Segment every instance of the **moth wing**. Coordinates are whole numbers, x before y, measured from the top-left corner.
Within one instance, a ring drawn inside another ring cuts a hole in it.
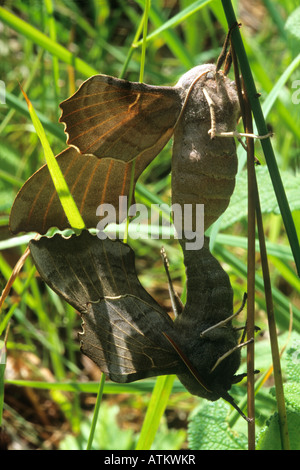
[[[104,373],[108,374],[111,380],[122,383],[133,381],[148,377],[178,373],[184,369],[183,363],[164,336],[163,332],[167,331],[174,336],[174,327],[165,317],[164,312],[159,306],[148,303],[134,296],[130,295],[119,299],[105,299],[97,303],[88,305],[86,312],[82,313],[82,324],[83,332],[79,334],[82,352],[95,362]]]
[[[97,207],[101,204],[110,204],[116,209],[116,222],[121,222],[126,214],[126,208],[119,207],[119,196],[125,196],[129,194],[132,163],[126,163],[109,159],[100,159],[90,155],[83,156],[73,148],[69,147],[59,154],[56,158],[71,193],[87,228],[95,227],[100,219],[96,214]],[[47,165],[44,165],[26,181],[18,193],[13,204],[10,215],[10,228],[12,233],[35,231],[44,235],[50,227],[56,227],[62,230],[70,227],[51,178]],[[137,159],[135,167],[135,182],[149,162],[142,159]],[[115,221],[107,219],[107,223]]]
[[[101,240],[84,230],[79,237],[74,235],[68,239],[56,235],[52,238],[42,237],[39,241],[30,241],[30,250],[35,264],[42,278],[52,289],[80,312],[83,320],[83,331],[80,335],[82,351],[92,359],[105,372],[114,380],[120,382],[128,382],[142,378],[164,374],[177,373],[184,369],[184,365],[164,335],[164,331],[173,338],[176,334],[172,321],[167,314],[147,292],[140,283],[136,275],[133,249],[118,240]]]
[[[92,154],[100,158],[111,158],[127,162],[139,157],[147,160],[152,159],[159,153],[171,137],[182,106],[182,100],[179,90],[175,88],[154,86],[127,81],[104,75],[96,75],[85,81],[80,87],[75,94],[60,104],[62,112],[60,119],[65,125],[65,131],[68,137],[67,143],[77,149],[83,154]]]
[[[136,274],[134,251],[126,244],[118,240],[106,239],[102,240],[85,229],[79,236],[75,235],[67,238],[57,234],[51,238],[42,236],[39,240],[32,240],[29,245],[34,262],[43,280],[56,292],[80,312],[86,309],[87,303],[96,302],[105,298],[116,298],[133,295],[153,305],[158,305],[142,286]],[[163,314],[169,319],[168,314]]]

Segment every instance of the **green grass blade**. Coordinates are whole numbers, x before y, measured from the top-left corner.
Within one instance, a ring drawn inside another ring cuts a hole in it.
[[[15,30],[43,48],[67,64],[74,66],[74,68],[84,76],[89,77],[98,73],[99,72],[65,48],[31,25],[4,8],[0,6],[0,20],[1,20]]]
[[[50,37],[54,42],[57,42],[57,37],[56,24],[54,16],[54,11],[53,4],[52,0],[44,0],[45,5],[47,13],[47,20]],[[54,90],[54,94],[55,102],[59,105],[59,62],[57,57],[53,54],[52,60],[53,80]],[[57,105],[57,117],[59,117],[59,109]]]
[[[261,143],[277,200],[293,254],[298,273],[300,276],[300,251],[299,242],[294,222],[279,171],[270,138],[261,140]],[[253,78],[249,63],[239,29],[235,27],[232,32],[232,38],[244,80],[251,107],[258,131],[259,135],[267,135],[268,131]],[[229,27],[236,23],[236,17],[231,2],[226,0],[222,0],[222,3]]]
[[[97,393],[99,389],[99,382],[91,381],[87,382],[75,381],[60,381],[50,382],[38,380],[11,379],[7,378],[4,383],[22,387],[28,387],[43,390],[59,390],[68,392]],[[151,393],[155,386],[155,380],[149,379],[123,384],[111,382],[106,382],[104,386],[104,394],[118,394],[123,393],[140,394]],[[186,390],[179,380],[176,380],[172,389],[172,393],[179,393],[186,392]],[[10,343],[8,341],[8,348],[10,347]]]
[[[52,122],[44,115],[38,111],[35,111],[44,129],[49,132],[63,142],[67,141],[66,140],[66,136],[62,127],[58,124]],[[26,103],[13,94],[6,90],[6,105],[14,109],[19,112],[26,117],[30,118],[30,115]]]
[[[52,151],[42,125],[34,109],[25,92],[23,92],[33,124],[43,147],[48,168],[61,203],[71,226],[76,231],[84,230],[85,225],[65,180]]]
[[[103,373],[102,373],[98,391],[97,396],[97,398],[95,408],[93,416],[92,424],[87,445],[87,450],[91,450],[95,432],[97,422],[99,414],[101,402],[102,400],[104,386],[106,378],[105,374]]]
[[[168,46],[173,53],[185,67],[190,68],[194,66],[194,62],[193,58],[187,49],[178,37],[173,31],[164,26],[168,23],[170,28],[172,25],[172,20],[167,22],[163,20],[160,13],[154,5],[151,9],[149,16],[152,22],[157,28],[154,33],[149,35],[146,39],[147,43],[152,37],[152,39],[159,34],[163,36]],[[140,45],[140,41],[138,41],[136,45]],[[183,21],[181,18],[177,22]]]
[[[149,450],[152,444],[160,422],[162,416],[164,412],[169,399],[170,394],[172,389],[175,376],[162,376],[157,379],[154,389],[152,393],[150,402],[148,406],[146,414],[137,445],[136,450]]]
[[[277,82],[274,86],[272,90],[268,95],[262,106],[263,112],[265,117],[267,116],[270,110],[275,102],[281,91],[283,87],[294,71],[298,66],[299,68],[300,60],[300,55],[299,53],[292,62],[286,69]]]
[[[6,345],[4,341],[0,341],[0,428],[2,424],[3,407],[4,403],[4,377],[6,365]]]
[[[167,21],[156,29],[156,30],[147,36],[147,41],[153,40],[157,36],[169,29],[174,28],[182,22],[187,20],[189,16],[195,13],[212,1],[213,0],[197,0],[174,16]],[[141,40],[137,43],[140,44]]]

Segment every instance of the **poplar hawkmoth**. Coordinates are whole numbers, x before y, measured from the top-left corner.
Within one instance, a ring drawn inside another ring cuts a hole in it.
[[[158,375],[175,374],[191,393],[213,401],[222,397],[229,402],[245,417],[228,392],[232,384],[238,382],[244,375],[234,375],[240,364],[240,354],[237,345],[237,334],[231,324],[232,306],[232,291],[228,276],[206,246],[198,251],[188,251],[184,252],[187,269],[187,304],[173,322],[168,315],[140,284],[135,269],[133,249],[118,240],[101,240],[84,230],[80,236],[73,235],[69,240],[57,235],[52,238],[43,237],[39,240],[30,242],[30,250],[35,264],[43,280],[56,292],[81,313],[83,330],[79,335],[82,352],[92,359],[113,381],[124,383]]]
[[[199,251],[188,252],[182,243],[187,271],[187,302],[183,310],[173,322],[139,283],[134,268],[133,253],[126,245],[108,240],[101,241],[84,231],[80,236],[66,240],[57,235],[52,239],[43,238],[30,244],[33,259],[43,279],[60,295],[80,311],[83,320],[82,351],[90,357],[115,381],[128,382],[151,376],[175,373],[191,393],[213,400],[223,397],[238,409],[228,392],[232,384],[243,376],[234,376],[240,361],[236,333],[231,324],[232,308],[232,291],[227,274],[209,251],[208,244]],[[233,83],[213,65],[203,65],[193,69],[182,77],[174,87],[159,87],[129,82],[101,75],[87,80],[72,97],[61,104],[62,116],[70,147],[56,158],[65,166],[63,172],[87,227],[96,227],[96,209],[99,203],[115,202],[117,197],[128,193],[131,161],[136,160],[135,180],[174,134],[172,166],[172,202],[180,204],[205,204],[205,229],[224,212],[233,191],[237,164],[233,139],[224,139],[214,135],[234,130],[239,114],[238,98]],[[43,234],[53,225],[63,229],[68,226],[49,176],[47,167],[43,167],[26,183],[17,196],[11,212],[10,223],[12,231],[35,230]],[[87,167],[90,174],[87,187],[82,182],[82,176]],[[106,173],[101,180],[101,170]]]

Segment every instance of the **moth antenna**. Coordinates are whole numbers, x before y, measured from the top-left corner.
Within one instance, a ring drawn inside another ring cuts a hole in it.
[[[197,371],[189,360],[178,346],[170,337],[167,333],[163,332],[162,332],[166,339],[168,340],[179,356],[185,364],[191,373],[197,381],[207,392],[211,392],[203,383]]]
[[[200,337],[204,337],[208,332],[210,332],[216,328],[222,327],[227,323],[237,316],[244,308],[246,303],[247,297],[247,293],[244,293],[244,294],[241,306],[240,307],[234,314],[219,322],[203,331],[200,335]]]
[[[174,288],[171,278],[169,270],[169,261],[166,253],[164,247],[162,247],[161,250],[161,255],[163,260],[164,266],[168,280],[168,289],[173,311],[175,316],[175,318],[180,314],[182,313],[184,306]]]
[[[254,338],[252,338],[247,341],[242,343],[240,343],[233,348],[228,351],[218,358],[218,359],[215,364],[212,368],[210,372],[211,373],[215,370],[218,365],[227,357],[237,350],[253,342],[254,340]]]
[[[238,406],[235,402],[233,398],[226,392],[220,396],[225,400],[230,404],[231,404],[238,413],[248,422],[252,422],[253,420],[253,418],[248,418]]]

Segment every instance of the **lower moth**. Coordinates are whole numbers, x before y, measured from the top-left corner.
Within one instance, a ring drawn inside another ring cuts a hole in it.
[[[240,347],[237,342],[237,333],[231,324],[232,314],[232,290],[228,276],[216,259],[212,256],[206,244],[201,250],[184,252],[187,269],[187,303],[174,322],[143,287],[137,277],[133,250],[127,245],[118,240],[102,240],[84,230],[79,237],[75,235],[67,239],[57,234],[52,238],[43,237],[39,240],[30,242],[31,255],[42,278],[54,291],[81,313],[83,331],[79,335],[82,352],[89,357],[115,382],[126,383],[149,377],[170,374],[176,374],[185,387],[193,394],[214,401],[222,397],[229,402],[247,419],[228,393],[232,384],[238,382],[245,374],[235,375],[240,363]]]

